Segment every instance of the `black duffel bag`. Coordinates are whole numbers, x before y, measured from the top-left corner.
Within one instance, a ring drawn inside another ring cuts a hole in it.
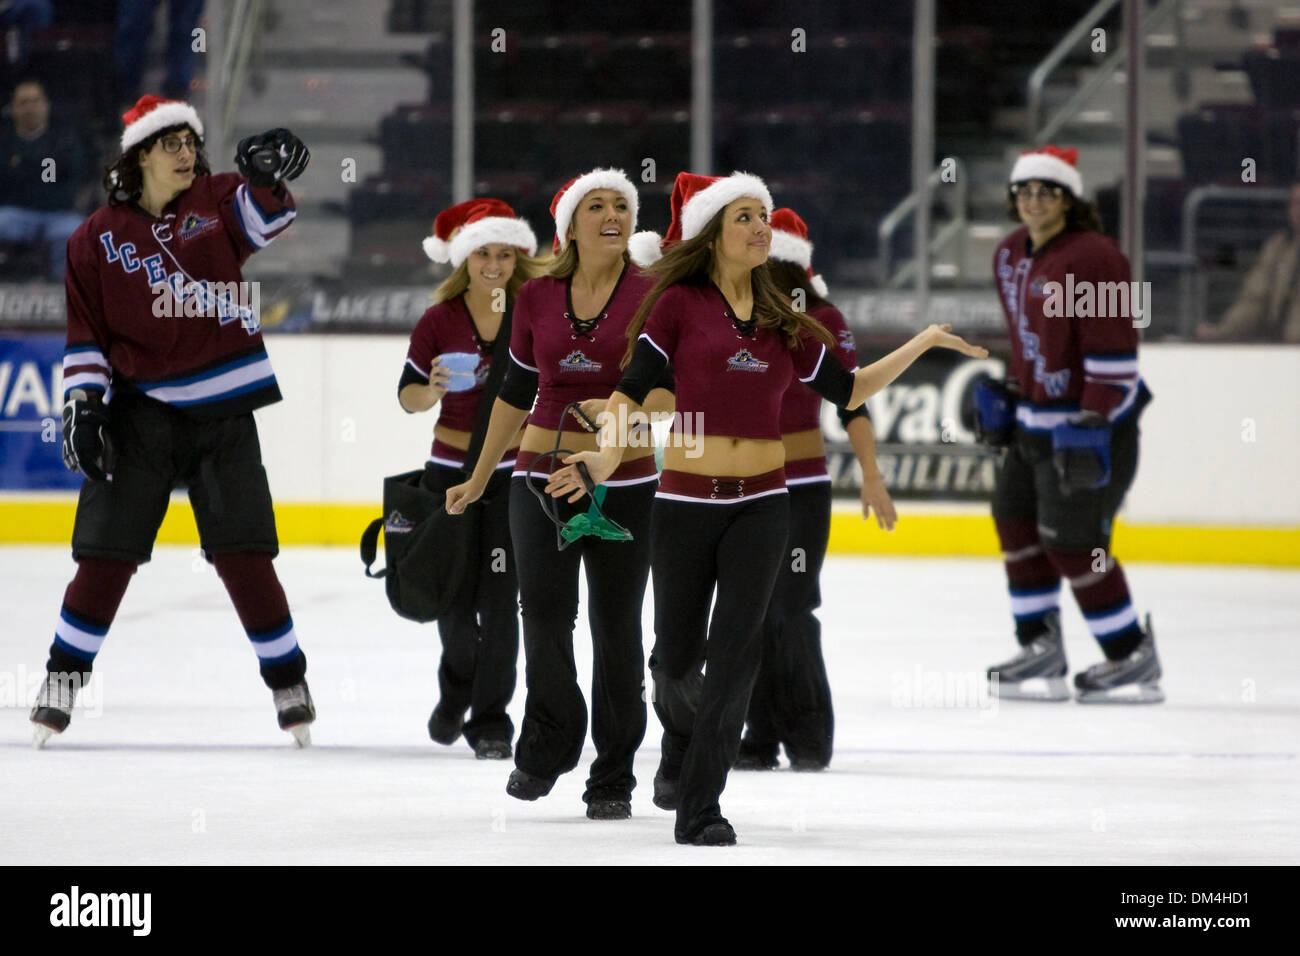
[[[481,502],[472,503],[460,516],[445,512],[445,492],[426,489],[422,481],[426,471],[422,469],[384,478],[383,491],[383,516],[372,521],[361,536],[360,549],[367,577],[384,580],[389,601],[397,615],[422,623],[433,621],[448,610],[459,590],[477,587]],[[492,358],[463,467],[468,481],[481,451],[491,410],[504,378],[512,316],[507,309],[494,342]],[[370,571],[377,557],[379,529],[384,530],[385,569]]]
[[[422,484],[424,469],[384,478],[383,503],[384,517],[373,520],[361,538],[361,555],[368,578],[384,578],[387,596],[396,614],[421,623],[433,621],[446,612],[461,588],[476,586],[479,508],[471,505],[461,516],[445,512],[445,493],[427,490]],[[383,529],[386,567],[377,571],[370,570],[377,557],[379,528]]]

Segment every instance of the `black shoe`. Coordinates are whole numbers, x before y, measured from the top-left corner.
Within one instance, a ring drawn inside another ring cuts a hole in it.
[[[475,758],[482,760],[489,759],[506,759],[513,756],[512,748],[509,741],[501,738],[484,738],[477,741],[474,745]]]
[[[657,772],[653,781],[653,794],[652,803],[661,809],[674,812],[678,806],[678,781],[665,778],[661,772]]]
[[[741,770],[771,770],[778,768],[778,744],[765,744],[757,741],[747,735],[741,741],[736,759],[732,769]]]
[[[611,798],[599,798],[588,801],[586,814],[589,819],[598,820],[622,820],[631,818],[631,805],[629,799]]]
[[[533,801],[548,794],[554,785],[555,779],[549,780],[532,775],[516,767],[511,773],[506,788],[507,794],[517,799],[528,801]]]
[[[463,717],[447,718],[438,708],[434,708],[428,723],[428,730],[430,738],[436,743],[447,745],[454,743],[460,736],[463,728]]]
[[[724,821],[707,824],[694,834],[688,837],[679,836],[675,837],[677,843],[701,846],[728,846],[736,844],[736,833],[729,823]]]

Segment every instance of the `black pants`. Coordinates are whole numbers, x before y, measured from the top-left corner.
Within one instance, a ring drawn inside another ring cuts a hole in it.
[[[647,726],[641,617],[650,559],[650,513],[656,482],[608,488],[602,508],[607,516],[632,531],[633,542],[609,541],[585,535],[562,551],[557,550],[556,527],[524,483],[530,480],[541,489],[543,480],[518,477],[511,482],[510,523],[518,564],[525,653],[526,703],[516,754],[516,766],[534,776],[550,780],[574,768],[579,761],[587,730],[587,709],[578,681],[572,640],[579,600],[579,565],[585,566],[588,594],[588,617],[593,640],[592,737],[596,752],[583,799],[627,799],[635,786],[633,759]],[[562,522],[587,509],[591,501],[585,497],[575,506],[559,500],[559,515]]]
[[[452,719],[471,711],[463,730],[466,741],[473,747],[479,739],[513,739],[514,726],[506,711],[515,689],[519,640],[517,572],[509,525],[509,469],[495,471],[476,507],[480,509],[476,586],[459,593],[453,606],[436,622],[443,647],[438,676],[440,693],[438,709]],[[429,463],[421,484],[433,491],[443,491],[466,480],[463,470]]]
[[[762,659],[748,711],[746,745],[766,760],[774,760],[779,744],[784,744],[788,758],[830,764],[834,723],[831,694],[820,642],[821,626],[814,612],[821,602],[819,579],[828,544],[831,509],[831,485],[827,481],[789,487],[790,531],[763,630]]]
[[[654,708],[664,728],[660,774],[679,781],[675,835],[690,839],[708,824],[723,820],[718,801],[735,758],[760,658],[763,620],[783,557],[789,529],[789,495],[777,494],[742,503],[711,504],[655,499],[652,533],[656,641],[649,661],[654,682]]]
[[[1044,547],[1069,552],[1087,552],[1094,548],[1109,550],[1113,519],[1134,479],[1138,461],[1139,433],[1136,413],[1113,428],[1111,436],[1111,478],[1107,485],[1099,489],[1062,492],[1052,459],[1051,435],[1016,428],[1016,439],[1006,450],[998,471],[992,502],[993,515],[996,521],[1030,517],[1036,520],[1038,535]]]

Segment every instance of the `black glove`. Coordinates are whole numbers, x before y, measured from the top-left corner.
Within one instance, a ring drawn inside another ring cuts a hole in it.
[[[258,187],[273,187],[282,181],[295,179],[305,170],[310,158],[309,149],[286,128],[277,128],[241,140],[237,147],[235,161],[239,171],[251,185]]]
[[[1053,462],[1061,492],[1067,496],[1075,491],[1103,489],[1109,482],[1111,475],[1110,439],[1111,431],[1109,422],[1100,414],[1088,412],[1078,422],[1058,425],[1052,430]]]
[[[70,392],[63,409],[63,460],[68,470],[81,472],[89,479],[99,481],[108,480],[113,468],[113,449],[108,429],[109,417],[101,392],[87,393],[79,388]]]

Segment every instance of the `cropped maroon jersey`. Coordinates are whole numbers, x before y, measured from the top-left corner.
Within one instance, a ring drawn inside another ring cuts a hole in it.
[[[783,395],[780,414],[780,432],[786,434],[820,428],[820,416],[822,397],[802,382],[794,381]],[[830,351],[834,358],[848,371],[853,372],[858,368],[856,349],[853,335],[841,313],[832,305],[828,303],[812,310],[809,314],[829,330],[836,341],[836,347]]]
[[[698,413],[703,434],[755,439],[781,439],[781,400],[791,383],[812,381],[827,353],[822,343],[807,337],[797,349],[789,349],[779,331],[758,326],[749,334],[740,333],[734,325],[730,304],[712,282],[705,284],[680,283],[665,290],[652,308],[641,337],[672,363],[676,387],[676,411],[682,415]],[[674,429],[681,419],[674,417]]]
[[[98,208],[69,238],[67,248],[67,345],[64,361],[64,390],[135,390],[202,419],[244,413],[279,400],[280,392],[263,344],[253,288],[242,283],[241,265],[289,226],[295,216],[293,197],[286,191],[252,187],[237,173],[200,176],[156,218],[132,203]]]
[[[608,398],[622,378],[620,363],[627,346],[626,329],[644,297],[655,281],[628,264],[593,328],[582,334],[570,320],[569,280],[550,277],[533,278],[521,288],[514,307],[510,354],[515,363],[538,376],[537,399],[527,423],[551,430],[557,429],[565,405],[594,398]]]
[[[412,382],[427,385],[433,357],[449,353],[471,353],[479,355],[479,363],[475,371],[476,385],[469,390],[446,393],[439,403],[436,425],[467,432],[473,431],[492,360],[492,343],[481,340],[462,296],[433,305],[423,314],[412,333],[404,370],[399,389]],[[430,458],[436,463],[460,467],[464,462],[464,453],[435,442]],[[506,454],[512,463],[517,448],[512,448]]]
[[[1028,249],[1028,230],[1021,227],[1001,242],[994,256],[994,272],[1011,339],[1008,377],[1018,382],[1022,397],[1017,406],[1017,420],[1028,430],[1046,431],[1061,423],[1077,420],[1083,411],[1096,411],[1114,422],[1135,409],[1140,387],[1137,356],[1138,336],[1133,317],[1134,305],[1129,263],[1113,240],[1095,231],[1063,231],[1031,255]],[[1151,307],[1139,290],[1141,308]]]

